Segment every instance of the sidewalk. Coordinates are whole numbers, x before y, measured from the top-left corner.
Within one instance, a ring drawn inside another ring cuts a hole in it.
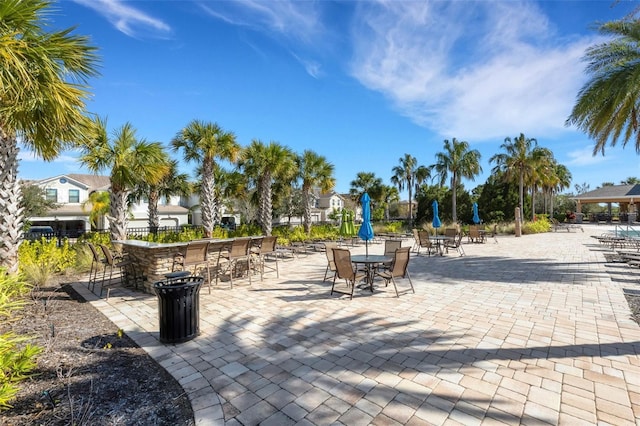
[[[640,423],[640,327],[632,320],[622,287],[640,290],[637,279],[612,280],[604,256],[606,249],[589,236],[602,234],[607,228],[586,225],[585,232],[559,232],[519,237],[503,236],[483,244],[464,244],[465,257],[453,252],[446,256],[411,255],[409,268],[417,294],[407,293],[404,280],[399,282],[400,298],[396,298],[392,285],[385,288],[380,281],[375,293],[357,289],[352,302],[347,296],[329,295],[331,283],[322,281],[326,265],[325,253],[317,253],[292,261],[280,262],[280,278],[269,272],[263,281],[234,280],[233,291],[226,286],[201,291],[200,337],[180,345],[159,344],[156,296],[114,288],[108,302],[96,298],[81,282],[73,287],[121,328],[177,379],[190,396],[198,425],[379,424],[592,424],[634,425]],[[383,244],[369,246],[369,252],[382,254]],[[362,245],[351,249],[355,253],[365,252]]]

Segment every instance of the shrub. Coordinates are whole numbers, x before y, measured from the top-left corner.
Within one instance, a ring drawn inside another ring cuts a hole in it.
[[[35,241],[25,241],[20,245],[18,254],[19,258],[19,268],[29,282],[37,286],[45,284],[51,277],[55,273],[65,272],[75,266],[77,257],[76,252],[65,239],[59,248],[55,237],[48,242],[44,237],[39,240]]]
[[[536,221],[530,222],[525,222],[522,227],[522,234],[532,234],[548,232],[551,230],[551,223],[543,216],[538,216]]]
[[[11,332],[0,334],[0,411],[11,407],[10,402],[15,396],[18,390],[17,382],[30,377],[30,372],[36,367],[35,358],[43,348],[27,344],[30,338],[26,336],[18,336]],[[16,311],[22,308],[26,304],[25,296],[31,288],[26,282],[17,275],[7,275],[5,270],[0,269],[0,321],[5,324],[11,321]]]

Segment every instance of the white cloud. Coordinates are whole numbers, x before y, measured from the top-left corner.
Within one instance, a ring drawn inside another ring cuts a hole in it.
[[[430,128],[444,137],[456,137],[474,141],[494,139],[521,132],[539,137],[556,135],[568,131],[564,124],[584,79],[581,58],[593,39],[550,42],[552,38],[558,40],[546,17],[532,4],[515,2],[368,2],[359,7],[353,35],[355,53],[352,62],[352,74],[366,87],[381,92],[394,102],[397,109],[417,123]]]
[[[201,3],[201,8],[211,16],[232,25],[249,28],[271,37],[280,38],[282,42],[289,46],[292,55],[303,67],[310,76],[316,79],[323,75],[321,63],[313,59],[302,59],[302,54],[295,51],[311,50],[315,51],[323,42],[326,32],[321,19],[321,10],[318,3],[307,1],[276,1],[242,0],[238,1]],[[254,44],[250,44],[259,54],[264,55]],[[303,55],[307,57],[312,55],[308,52]]]
[[[615,159],[615,155],[614,157],[609,156],[605,157],[601,155],[593,156],[593,146],[586,146],[583,148],[567,152],[566,155],[569,159],[566,163],[569,166],[587,166],[597,164],[601,164],[605,162],[610,162]]]
[[[201,3],[200,7],[211,16],[233,25],[248,27],[266,34],[277,33],[289,39],[310,43],[323,32],[323,26],[318,11],[319,11],[317,2],[301,1],[277,1],[241,0],[239,1]]]
[[[140,33],[144,31],[148,37],[150,31],[154,32],[158,35],[165,35],[171,32],[170,26],[157,18],[152,17],[138,9],[130,6],[119,0],[72,0],[75,2],[84,6],[92,9],[102,15],[121,32],[131,37],[135,37]]]

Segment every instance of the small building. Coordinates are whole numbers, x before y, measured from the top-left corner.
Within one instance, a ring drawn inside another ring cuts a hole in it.
[[[576,222],[588,221],[609,222],[614,219],[612,212],[612,204],[619,204],[619,214],[617,218],[620,222],[635,221],[637,217],[637,211],[636,202],[640,200],[640,184],[633,185],[615,185],[605,186],[570,198],[576,201]],[[607,212],[593,215],[584,219],[582,212],[582,206],[585,204],[607,204]]]

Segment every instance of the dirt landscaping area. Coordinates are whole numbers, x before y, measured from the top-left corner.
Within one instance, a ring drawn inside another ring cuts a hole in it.
[[[1,425],[154,425],[194,425],[194,415],[188,399],[178,382],[100,312],[80,298],[70,286],[53,284],[34,291],[28,305],[16,323],[0,325],[0,332],[13,330],[16,334],[34,336],[33,344],[45,348],[38,358],[37,369],[33,377],[19,384],[20,389],[11,409],[0,414]]]

